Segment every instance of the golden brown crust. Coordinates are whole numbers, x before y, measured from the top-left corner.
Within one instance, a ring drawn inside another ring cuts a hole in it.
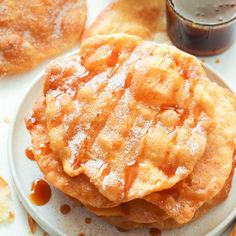
[[[58,54],[70,48],[78,43],[84,28],[86,19],[87,11],[86,0],[58,0],[34,0],[30,1],[24,0],[20,1],[4,0],[0,2],[1,13],[0,22],[0,75],[12,74],[30,69],[40,63],[47,58]]]

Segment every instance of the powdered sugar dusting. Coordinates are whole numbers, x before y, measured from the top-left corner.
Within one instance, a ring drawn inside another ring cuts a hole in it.
[[[85,140],[87,136],[85,132],[82,130],[81,130],[77,132],[72,138],[69,142],[69,147],[71,151],[71,156],[70,161],[71,165],[73,163],[75,159],[78,154],[78,146]]]
[[[179,167],[178,167],[175,174],[177,175],[181,175],[180,176],[185,174],[187,171],[185,167],[181,166]]]
[[[91,160],[87,161],[84,165],[85,166],[87,170],[90,175],[95,175],[93,176],[97,175],[98,172],[100,168],[104,165],[104,161],[100,159],[95,159],[97,160]]]
[[[103,178],[102,184],[102,188],[105,192],[106,190],[109,186],[113,186],[115,182],[119,181],[120,182],[116,174],[112,171],[108,174],[108,175]]]
[[[199,144],[193,140],[188,140],[187,143],[186,143],[190,150],[191,155],[195,155],[196,153],[199,149]]]
[[[81,1],[77,1],[77,3],[76,4],[72,3],[66,3],[64,4],[62,9],[59,12],[58,16],[56,18],[52,36],[57,39],[57,38],[61,37],[62,29],[62,23],[63,19],[66,15],[68,10],[74,9],[75,8],[80,7],[81,3]]]

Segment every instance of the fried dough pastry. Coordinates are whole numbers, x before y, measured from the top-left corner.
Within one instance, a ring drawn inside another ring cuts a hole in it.
[[[86,0],[33,0],[29,1],[25,0],[18,1],[8,0],[2,0],[0,3],[0,75],[8,74],[12,74],[30,69],[49,57],[56,55],[70,48],[78,43],[84,28],[87,14]]]
[[[92,24],[85,32],[83,36],[84,39],[95,35],[101,35],[119,33],[125,33],[138,36],[147,39],[153,38],[156,33],[159,33],[158,36],[166,35],[165,30],[165,0],[118,0],[108,6],[95,20]]]
[[[202,92],[205,88],[205,73],[198,62],[196,63],[191,56],[183,53],[181,61],[179,61],[178,51],[172,47],[162,46],[147,42],[143,43],[138,38],[127,36],[99,36],[89,39],[81,46],[80,55],[51,64],[48,69],[45,79],[44,95],[46,99],[46,117],[50,147],[62,161],[65,172],[72,177],[84,173],[106,198],[117,203],[143,197],[147,194],[169,188],[187,176],[205,151],[207,140],[207,133],[213,124],[210,120],[207,113],[201,105],[202,101]],[[60,68],[66,61],[69,66]],[[170,60],[170,55],[176,58]],[[66,79],[66,83],[61,82]],[[108,61],[105,65],[104,61]]]
[[[35,105],[32,113],[26,117],[26,125],[31,134],[35,159],[48,181],[67,194],[81,201],[87,208],[116,225],[126,228],[133,227],[154,227],[163,229],[177,227],[194,220],[225,199],[229,193],[233,172],[233,160],[236,132],[236,98],[228,91],[209,81],[200,63],[196,58],[170,46],[144,41],[139,37],[123,34],[90,37],[82,43],[79,53],[74,56],[57,59],[48,65],[44,78],[43,96]]]

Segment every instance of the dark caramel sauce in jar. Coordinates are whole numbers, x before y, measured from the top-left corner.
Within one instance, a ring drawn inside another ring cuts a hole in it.
[[[51,189],[49,185],[45,180],[41,179],[37,179],[33,181],[30,194],[29,197],[30,199],[35,205],[40,206],[44,205],[50,200],[51,196]]]
[[[173,43],[179,48],[198,56],[208,56],[220,53],[222,52],[231,46],[235,39],[236,26],[236,0],[167,0],[167,23],[168,33]]]

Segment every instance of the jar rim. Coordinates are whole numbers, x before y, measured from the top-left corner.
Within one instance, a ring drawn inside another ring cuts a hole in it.
[[[168,0],[166,1],[168,5],[178,17],[182,18],[183,20],[195,25],[197,25],[201,27],[221,27],[229,24],[234,22],[235,21],[236,23],[236,12],[234,17],[226,21],[213,24],[207,24],[203,23],[195,22],[192,20],[188,18],[187,18],[181,14],[175,9],[173,4],[172,1],[173,0]]]

